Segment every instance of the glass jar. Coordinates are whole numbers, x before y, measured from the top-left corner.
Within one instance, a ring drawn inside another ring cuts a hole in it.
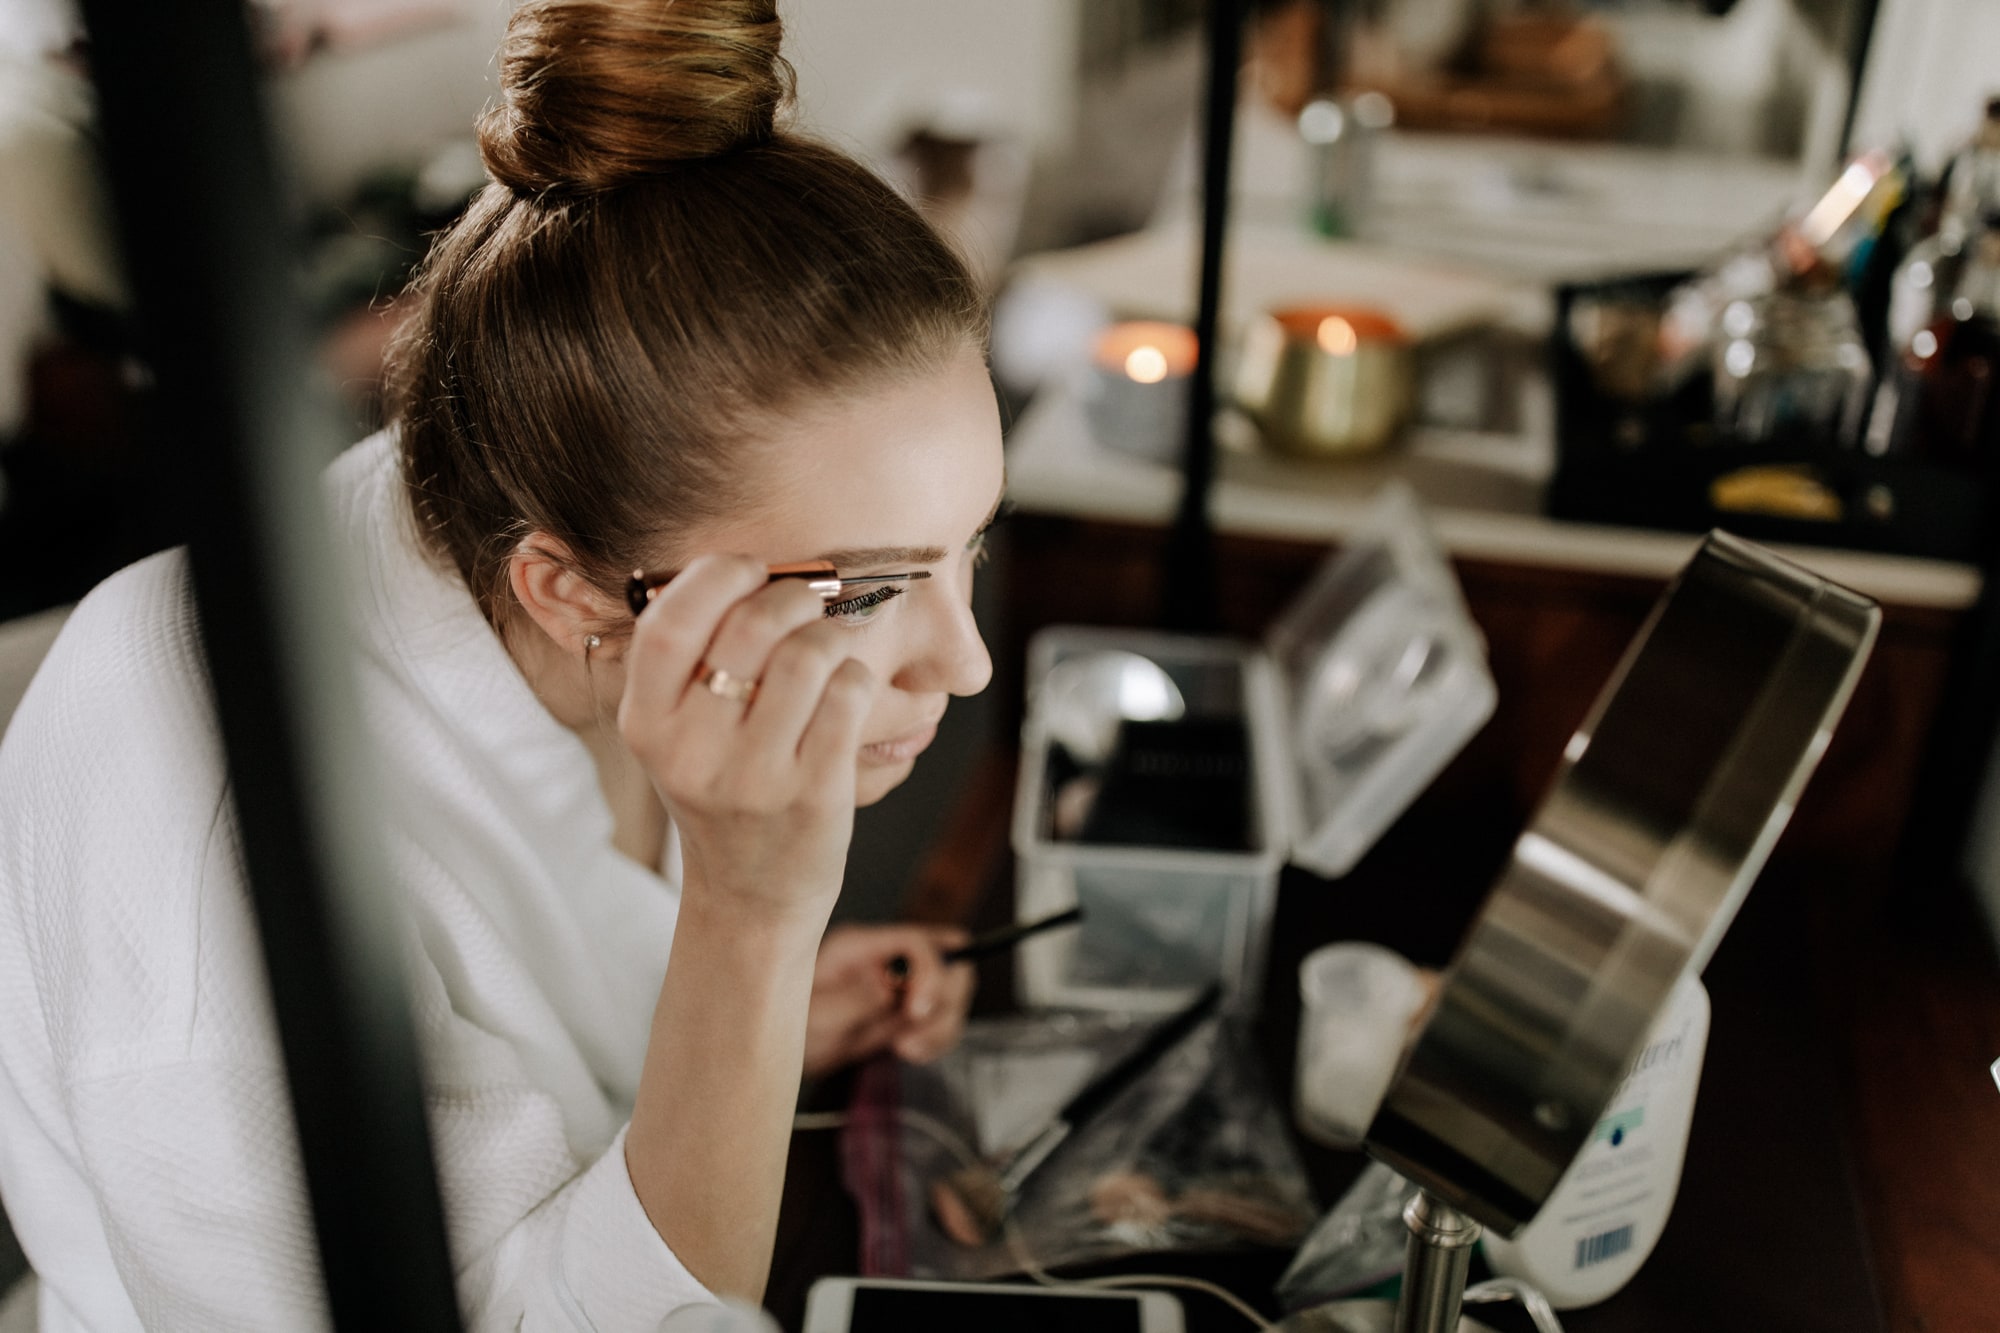
[[[1902,355],[1896,380],[1907,405],[1897,433],[1897,449],[1941,463],[1973,469],[1990,468],[2000,447],[2000,213],[1989,214],[1950,300],[1936,320],[1913,336]]]
[[[1720,335],[1713,344],[1715,422],[1723,438],[1739,444],[1808,443],[1832,448],[1854,441],[1864,416],[1871,379],[1871,362],[1860,333],[1854,305],[1845,291],[1829,283],[1795,283],[1761,295],[1732,301],[1720,314]]]
[[[1966,239],[1962,227],[1950,224],[1913,245],[1892,275],[1888,312],[1888,346],[1897,354],[1905,353],[1916,334],[1929,326],[1944,313],[1965,266]]]

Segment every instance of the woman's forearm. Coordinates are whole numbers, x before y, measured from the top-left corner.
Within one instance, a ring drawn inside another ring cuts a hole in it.
[[[802,912],[778,918],[714,891],[691,876],[686,886],[666,977],[659,998],[626,1147],[627,1167],[640,1200],[658,1232],[692,1274],[714,1292],[757,1301],[768,1277],[803,1054],[816,951],[825,925],[825,912]]]

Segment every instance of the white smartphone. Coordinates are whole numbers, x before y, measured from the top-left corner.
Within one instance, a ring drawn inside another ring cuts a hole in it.
[[[817,1280],[808,1292],[803,1333],[914,1333],[933,1330],[968,1333],[1184,1333],[1183,1310],[1177,1298],[1170,1293],[1128,1290],[1103,1291],[1080,1288],[1052,1288],[1024,1285],[829,1277]]]

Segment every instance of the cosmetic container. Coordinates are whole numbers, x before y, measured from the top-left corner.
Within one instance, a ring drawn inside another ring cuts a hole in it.
[[[1400,955],[1380,945],[1359,941],[1342,941],[1317,948],[1302,961],[1299,974],[1301,1000],[1294,1093],[1294,1121],[1303,1134],[1332,1148],[1359,1149],[1429,994],[1420,970]]]
[[[1540,1290],[1557,1310],[1593,1305],[1612,1296],[1634,1276],[1654,1249],[1669,1219],[1684,1162],[1710,1022],[1710,999],[1696,974],[1684,973],[1656,1020],[1628,1074],[1597,1121],[1590,1138],[1534,1218],[1509,1241],[1489,1231],[1481,1241],[1494,1272],[1527,1281]]]
[[[1301,457],[1344,458],[1373,453],[1385,447],[1414,410],[1416,385],[1410,339],[1390,316],[1368,307],[1316,305],[1277,308],[1247,327],[1234,378],[1235,397],[1271,449]]]
[[[1194,333],[1183,325],[1153,321],[1128,321],[1103,329],[1095,340],[1089,367],[1080,383],[1080,392],[1093,437],[1104,447],[1162,463],[1177,465],[1184,449],[1190,380],[1199,361]]]
[[[1028,647],[1029,698],[1011,834],[1017,859],[1016,909],[1022,920],[1081,905],[1081,928],[1024,943],[1017,960],[1018,995],[1026,1006],[1154,1013],[1176,1009],[1210,981],[1221,982],[1229,1008],[1247,1012],[1260,992],[1279,872],[1287,861],[1335,882],[1349,870],[1489,717],[1496,697],[1480,637],[1412,494],[1390,487],[1260,644],[1225,638],[1073,626],[1044,628]]]

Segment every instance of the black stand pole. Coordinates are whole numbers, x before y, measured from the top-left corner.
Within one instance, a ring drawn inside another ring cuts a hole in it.
[[[1197,362],[1190,386],[1181,500],[1167,542],[1161,621],[1168,628],[1187,631],[1213,630],[1218,619],[1212,526],[1208,509],[1215,463],[1213,424],[1216,407],[1216,369],[1221,281],[1228,212],[1231,153],[1241,44],[1241,0],[1210,0],[1208,16],[1208,73],[1203,144],[1202,241],[1196,333]]]
[[[106,157],[132,291],[161,394],[149,441],[166,504],[185,526],[208,667],[301,1146],[330,1310],[340,1330],[448,1330],[460,1326],[424,1114],[393,905],[377,866],[379,826],[369,819],[364,745],[341,612],[340,569],[325,538],[319,477],[337,442],[310,386],[304,324],[292,291],[291,226],[278,203],[242,0],[84,0]]]

